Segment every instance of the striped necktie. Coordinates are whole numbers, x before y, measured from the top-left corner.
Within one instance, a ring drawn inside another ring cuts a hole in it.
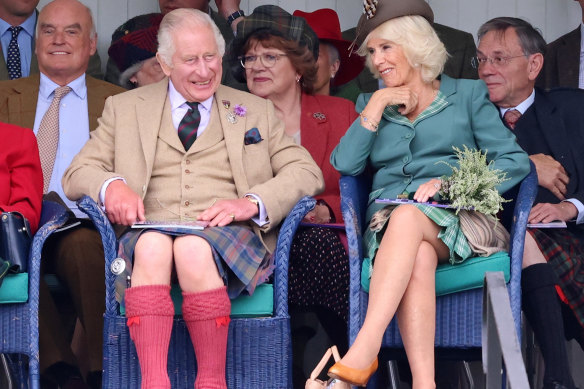
[[[7,68],[10,80],[22,77],[20,52],[18,43],[17,38],[22,29],[22,26],[13,26],[8,29],[11,32],[12,36],[8,46],[7,53]]]
[[[186,151],[190,150],[189,149],[196,139],[197,135],[198,128],[201,118],[198,108],[198,102],[187,102],[189,109],[179,124],[178,129],[178,135]]]

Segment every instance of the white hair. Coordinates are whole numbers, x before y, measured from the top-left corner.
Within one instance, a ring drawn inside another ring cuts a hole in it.
[[[189,8],[180,8],[172,11],[165,15],[161,22],[158,33],[158,53],[167,66],[172,67],[172,57],[175,51],[175,47],[173,37],[174,33],[182,28],[190,28],[194,29],[204,27],[210,28],[212,30],[217,46],[219,54],[222,58],[225,52],[225,41],[220,31],[208,14],[198,10]]]

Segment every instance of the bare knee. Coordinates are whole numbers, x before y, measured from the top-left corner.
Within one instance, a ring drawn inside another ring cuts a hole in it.
[[[172,237],[170,236],[155,232],[145,232],[139,238],[134,250],[134,263],[132,275],[132,285],[137,286],[141,284],[157,284],[170,282],[170,275],[172,268]]]
[[[544,256],[532,235],[528,232],[526,232],[525,238],[523,258],[522,268],[525,268],[537,263],[545,263],[546,261]]]
[[[183,290],[193,292],[211,289],[224,285],[216,265],[211,247],[205,239],[191,235],[178,238],[175,240],[173,249],[175,264],[180,285]]]

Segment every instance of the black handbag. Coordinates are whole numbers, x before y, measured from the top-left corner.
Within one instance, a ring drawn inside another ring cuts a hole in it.
[[[29,252],[32,238],[29,222],[20,212],[2,212],[0,219],[0,258],[9,263],[13,272],[27,272]]]

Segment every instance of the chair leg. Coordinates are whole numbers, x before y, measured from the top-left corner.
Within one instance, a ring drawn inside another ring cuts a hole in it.
[[[396,361],[392,360],[387,361],[388,375],[388,380],[389,388],[392,389],[399,389],[400,387],[400,382],[398,369]]]
[[[5,354],[0,354],[0,359],[3,371],[4,371],[5,376],[5,380],[7,385],[6,389],[13,389],[13,385],[12,380],[10,368],[7,361]]]
[[[474,378],[473,380],[472,374],[470,368],[469,362],[467,361],[462,361],[464,369],[464,375],[466,378],[468,386],[469,389],[474,389],[475,387]]]

